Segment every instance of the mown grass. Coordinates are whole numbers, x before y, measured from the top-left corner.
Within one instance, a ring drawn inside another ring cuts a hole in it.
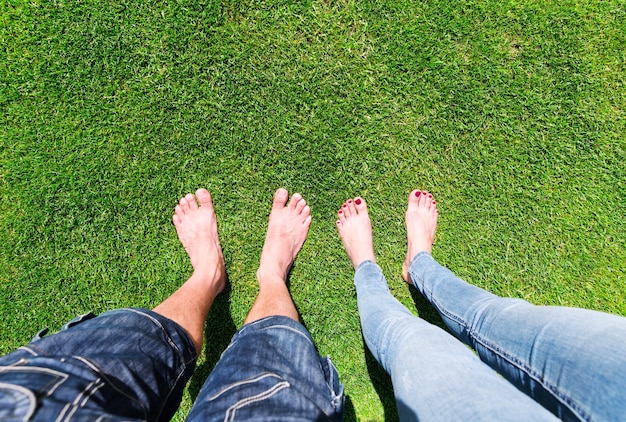
[[[212,190],[231,285],[214,307],[207,329],[208,346],[176,417],[181,420],[233,331],[241,324],[256,294],[255,272],[263,240],[272,192],[280,185],[303,194],[312,206],[314,223],[290,278],[292,296],[321,353],[333,356],[349,395],[348,420],[396,419],[390,380],[367,353],[361,337],[351,270],[334,229],[335,210],[348,196],[363,195],[370,205],[378,257],[396,297],[428,319],[433,312],[399,280],[405,245],[403,215],[407,192],[416,187],[431,190],[438,200],[441,214],[434,256],[462,277],[497,294],[522,297],[536,304],[577,306],[626,315],[625,149],[626,5],[623,1],[594,2],[482,1],[409,1],[203,2],[65,1],[47,2],[11,0],[0,4],[0,197],[0,307],[0,352],[6,353],[24,343],[42,326],[58,327],[78,313],[128,306],[154,307],[186,280],[190,267],[169,220],[178,197],[203,186]]]

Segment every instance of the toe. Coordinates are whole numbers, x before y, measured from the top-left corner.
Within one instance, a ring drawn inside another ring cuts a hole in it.
[[[350,210],[348,205],[348,201],[347,201],[342,205],[342,209],[341,209],[345,218],[347,218],[351,215]]]
[[[339,209],[337,213],[338,217],[338,221],[342,222],[342,223],[344,222],[346,218],[344,210],[344,208],[340,209]]]
[[[273,207],[283,207],[286,205],[288,198],[288,192],[287,190],[283,188],[278,188],[280,189],[277,189],[274,195],[273,203]]]
[[[356,214],[356,210],[354,202],[352,199],[349,199],[347,202],[347,209],[349,210],[350,214],[351,215]]]
[[[303,210],[308,207],[306,202],[307,201],[302,198],[296,205],[295,209],[297,213],[303,213]]]
[[[180,199],[178,207],[180,208],[181,212],[181,214],[185,214],[190,208],[188,201],[186,197],[184,197]]]
[[[297,209],[299,203],[303,200],[302,195],[298,193],[294,193],[291,198],[290,202],[289,203],[289,207],[292,209]]]
[[[209,191],[203,188],[196,190],[196,196],[199,202],[202,207],[212,208],[212,199],[211,195]]]
[[[363,198],[359,197],[356,197],[354,200],[355,208],[358,213],[361,213],[366,211],[367,207],[365,202]]]
[[[196,202],[196,197],[192,194],[188,194],[184,197],[187,201],[190,210],[191,209],[197,209],[198,207],[197,200]]]
[[[409,195],[408,202],[411,203],[418,203],[422,193],[421,191],[416,189],[417,190],[413,190]]]

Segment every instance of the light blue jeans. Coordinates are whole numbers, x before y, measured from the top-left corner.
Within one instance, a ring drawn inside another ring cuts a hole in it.
[[[391,376],[401,421],[420,420],[514,420],[533,421],[554,419],[608,421],[626,420],[626,318],[583,309],[535,306],[521,299],[501,298],[465,282],[440,265],[427,253],[420,253],[411,262],[409,273],[415,286],[437,310],[455,337],[436,326],[416,317],[390,294],[384,277],[379,267],[372,261],[364,261],[356,269],[355,282],[363,334],[368,347],[379,362]],[[473,347],[477,355],[463,343]]]

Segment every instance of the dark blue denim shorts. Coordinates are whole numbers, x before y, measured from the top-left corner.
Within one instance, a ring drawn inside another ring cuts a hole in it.
[[[5,356],[0,358],[0,420],[38,420],[42,421],[97,420],[109,421],[128,420],[169,420],[178,408],[184,387],[195,367],[196,353],[191,339],[179,325],[164,317],[145,309],[121,309],[105,313],[97,317],[92,314],[84,315],[70,322],[58,333],[41,338],[37,337],[30,343]]]
[[[232,421],[243,420],[266,421],[339,421],[343,418],[344,392],[338,378],[338,374],[330,358],[320,358],[308,331],[298,322],[284,316],[273,316],[245,325],[236,334],[202,388],[188,416],[187,421]]]
[[[0,420],[89,421],[169,420],[178,408],[183,390],[195,367],[196,354],[194,344],[181,326],[164,317],[145,309],[120,309],[97,316],[87,314],[68,323],[59,333],[37,339],[0,359]],[[189,416],[189,420],[340,420],[343,410],[343,388],[339,382],[336,370],[329,358],[320,359],[306,330],[302,325],[286,317],[270,317],[244,326],[235,336],[203,387]]]

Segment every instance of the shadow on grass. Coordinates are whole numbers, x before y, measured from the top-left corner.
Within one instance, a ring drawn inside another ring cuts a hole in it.
[[[366,364],[371,381],[379,397],[383,407],[384,413],[384,419],[386,422],[391,421],[399,421],[398,413],[391,379],[382,366],[378,363],[365,344],[365,341],[363,340]],[[346,422],[351,420],[346,418]]]
[[[449,331],[438,312],[423,296],[414,286],[410,285],[408,288],[418,313],[419,317],[426,321],[443,329],[447,332]]]
[[[205,357],[205,361],[196,368],[189,385],[189,391],[191,398],[195,401],[202,387],[208,376],[218,362],[223,351],[226,349],[237,329],[231,316],[230,311],[231,285],[227,279],[225,290],[217,296],[208,315],[204,333],[206,345],[204,349]]]

